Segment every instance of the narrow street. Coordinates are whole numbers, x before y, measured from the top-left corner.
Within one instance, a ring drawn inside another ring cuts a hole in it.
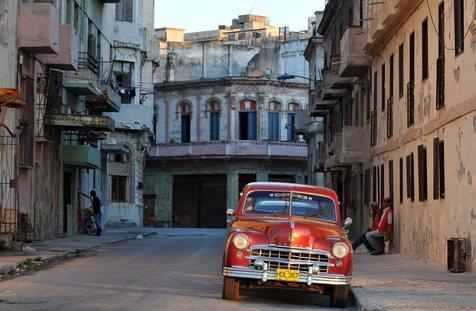
[[[48,269],[0,283],[0,310],[226,310],[252,310],[297,309],[304,310],[327,309],[329,297],[297,291],[271,289],[243,290],[240,302],[228,302],[221,299],[222,279],[220,270],[225,230],[213,229],[186,229],[164,230],[157,229],[157,235],[148,236],[143,240],[132,240],[99,248],[89,256],[75,259],[59,264]],[[354,310],[351,306],[346,310]]]

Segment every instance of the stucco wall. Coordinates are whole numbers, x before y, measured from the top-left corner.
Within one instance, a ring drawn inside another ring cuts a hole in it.
[[[476,268],[476,212],[474,205],[476,198],[476,189],[473,176],[476,169],[474,158],[476,150],[476,94],[474,90],[474,79],[475,71],[473,66],[476,52],[471,33],[465,40],[465,49],[461,55],[456,56],[453,50],[445,50],[445,106],[437,111],[436,106],[436,60],[438,56],[438,37],[429,20],[429,79],[422,81],[421,51],[421,22],[430,15],[427,6],[424,1],[395,34],[374,60],[371,72],[379,71],[378,116],[378,144],[372,151],[372,165],[384,164],[387,171],[389,159],[394,161],[395,191],[395,226],[397,245],[402,253],[438,263],[443,265],[446,260],[446,240],[453,237],[467,238],[470,243],[471,256],[469,265],[474,272]],[[392,52],[395,56],[395,83],[393,112],[394,135],[390,140],[385,137],[386,115],[380,108],[380,93],[381,65],[383,61],[387,63]],[[445,199],[433,200],[433,140],[436,136],[445,143]],[[415,31],[415,125],[407,127],[406,92],[406,84],[409,78],[409,34]],[[427,148],[427,178],[428,200],[418,203],[418,159],[417,148],[421,144]],[[405,157],[412,152],[415,158],[415,203],[406,198],[406,172]],[[447,46],[454,46],[454,7],[445,3],[445,28],[444,39]],[[398,47],[403,41],[405,45],[404,75],[405,79],[405,95],[400,99],[398,95]],[[404,161],[404,196],[403,203],[399,204],[399,160],[402,156]],[[465,1],[465,30],[474,17],[475,1]],[[438,3],[431,3],[431,14],[435,19],[438,15]],[[388,174],[384,192],[388,194]]]

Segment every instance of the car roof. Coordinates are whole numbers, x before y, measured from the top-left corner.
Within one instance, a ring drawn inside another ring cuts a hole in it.
[[[301,192],[305,191],[306,192],[311,192],[311,193],[324,195],[337,198],[336,192],[328,188],[310,185],[292,183],[274,182],[254,182],[249,184],[245,187],[245,191],[268,190],[290,191]]]

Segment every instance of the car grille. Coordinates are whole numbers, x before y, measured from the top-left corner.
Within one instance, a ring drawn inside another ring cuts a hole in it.
[[[320,273],[326,273],[329,263],[329,259],[327,255],[314,251],[296,249],[271,247],[255,247],[250,250],[250,267],[253,267],[254,261],[258,259],[261,259],[268,264],[268,269],[274,270],[278,268],[283,268],[297,270],[304,272],[308,272],[311,265],[318,264]]]

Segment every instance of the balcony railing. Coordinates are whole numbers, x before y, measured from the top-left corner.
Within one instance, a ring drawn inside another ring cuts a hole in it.
[[[94,73],[95,75],[99,75],[100,70],[100,66],[99,62],[94,56],[87,52],[79,52],[78,55],[79,55],[78,60],[79,65],[79,69],[88,69]]]
[[[263,158],[272,157],[305,160],[308,155],[307,143],[287,142],[249,141],[218,141],[216,142],[177,143],[165,144],[160,144],[152,147],[149,153],[151,157],[160,158],[195,157],[200,157],[204,156],[213,157],[254,157]]]
[[[363,126],[342,126],[342,135],[341,137],[342,145],[340,149],[340,163],[345,164],[359,163],[363,161],[364,141],[364,130]]]

